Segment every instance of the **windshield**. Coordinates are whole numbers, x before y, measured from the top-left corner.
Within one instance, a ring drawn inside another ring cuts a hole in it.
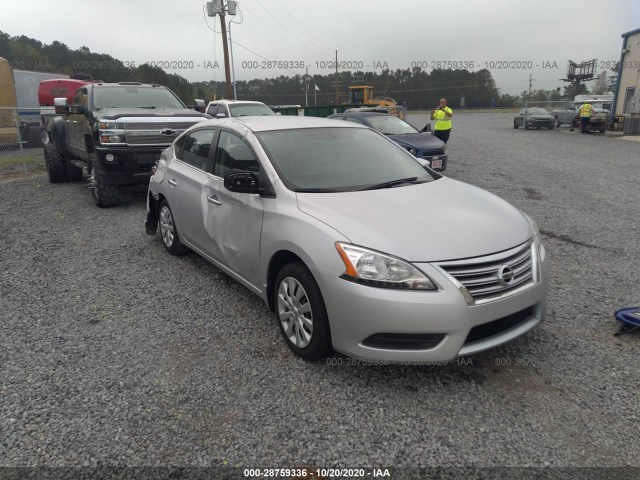
[[[289,189],[297,191],[352,191],[387,182],[410,178],[417,182],[432,181],[435,177],[430,174],[408,153],[372,130],[361,128],[332,128],[321,128],[286,130],[257,133],[257,136],[284,183]]]
[[[521,112],[523,115],[525,112],[525,110],[527,115],[547,115],[549,114],[545,109],[541,108],[529,108],[527,109],[523,109]]]
[[[158,108],[181,109],[186,108],[182,102],[170,91],[164,88],[150,87],[126,86],[115,86],[113,87],[104,87],[94,88],[94,106],[96,109],[111,108],[123,108],[127,107],[136,108]]]
[[[394,116],[380,115],[372,116],[363,117],[373,128],[386,135],[398,135],[415,133],[419,133],[419,131],[409,124]]]
[[[237,105],[229,105],[230,111],[232,117],[249,116],[276,115],[269,107],[265,105],[255,104],[239,104]]]

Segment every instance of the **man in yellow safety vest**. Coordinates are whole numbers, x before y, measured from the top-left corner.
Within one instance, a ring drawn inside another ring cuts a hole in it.
[[[581,128],[581,134],[587,134],[587,128],[589,124],[592,111],[592,105],[588,103],[584,103],[580,108],[578,114],[580,116]]]
[[[433,110],[431,116],[431,120],[436,120],[433,134],[440,139],[446,144],[448,141],[452,125],[453,110],[447,106],[447,102],[445,98],[441,98],[439,102],[439,107]]]

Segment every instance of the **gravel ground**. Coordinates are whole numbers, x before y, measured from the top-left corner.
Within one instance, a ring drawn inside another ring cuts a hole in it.
[[[0,181],[0,441],[0,466],[139,466],[146,465],[271,467],[314,466],[631,466],[640,467],[640,335],[612,336],[619,326],[612,317],[616,308],[640,304],[638,281],[640,144],[615,138],[569,133],[566,128],[550,131],[512,130],[512,114],[457,114],[449,146],[448,176],[488,189],[529,213],[539,224],[552,266],[548,321],[511,344],[443,366],[350,366],[348,358],[336,355],[331,364],[299,361],[286,347],[269,311],[258,298],[194,254],[175,259],[164,252],[159,239],[144,235],[145,189],[132,190],[118,208],[96,209],[84,184],[50,185],[43,175]],[[409,121],[421,127],[427,116],[412,115]]]

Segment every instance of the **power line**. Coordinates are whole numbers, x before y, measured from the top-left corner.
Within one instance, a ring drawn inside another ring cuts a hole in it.
[[[330,52],[331,49],[326,48],[313,38],[305,29],[301,28],[299,22],[295,20],[291,14],[285,9],[280,4],[277,0],[273,0],[273,4],[279,9],[282,14],[282,18],[288,20],[290,24],[304,35],[315,47],[321,55],[321,58],[329,55],[325,52]]]
[[[309,55],[309,51],[306,52],[304,51],[294,44],[289,40],[284,37],[277,31],[272,28],[269,24],[265,22],[259,17],[244,5],[243,8],[246,8],[249,13],[253,15],[253,19],[254,18],[262,23],[270,30],[284,40],[286,43],[295,48],[301,52],[305,55]]]

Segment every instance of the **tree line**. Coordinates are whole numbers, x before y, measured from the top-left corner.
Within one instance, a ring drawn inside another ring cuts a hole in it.
[[[589,92],[583,83],[577,92],[571,84],[561,96],[560,90],[535,90],[530,94],[526,91],[518,95],[503,94],[497,87],[490,71],[486,69],[471,71],[464,69],[437,69],[428,71],[415,67],[410,69],[384,70],[379,72],[347,71],[327,74],[279,76],[272,78],[235,81],[237,99],[261,101],[270,105],[304,105],[344,103],[348,101],[348,87],[352,85],[373,85],[376,97],[389,97],[411,109],[430,109],[437,105],[440,98],[445,97],[452,107],[480,108],[493,107],[519,107],[526,101],[554,101],[573,98],[576,94]],[[171,89],[187,104],[192,104],[195,97],[207,100],[225,97],[226,87],[223,81],[191,82],[180,75],[166,72],[158,66],[146,64],[132,65],[105,54],[95,53],[85,46],[75,50],[58,41],[47,44],[25,36],[10,36],[0,30],[0,56],[5,57],[15,69],[86,75],[105,82],[132,81],[161,84]]]

